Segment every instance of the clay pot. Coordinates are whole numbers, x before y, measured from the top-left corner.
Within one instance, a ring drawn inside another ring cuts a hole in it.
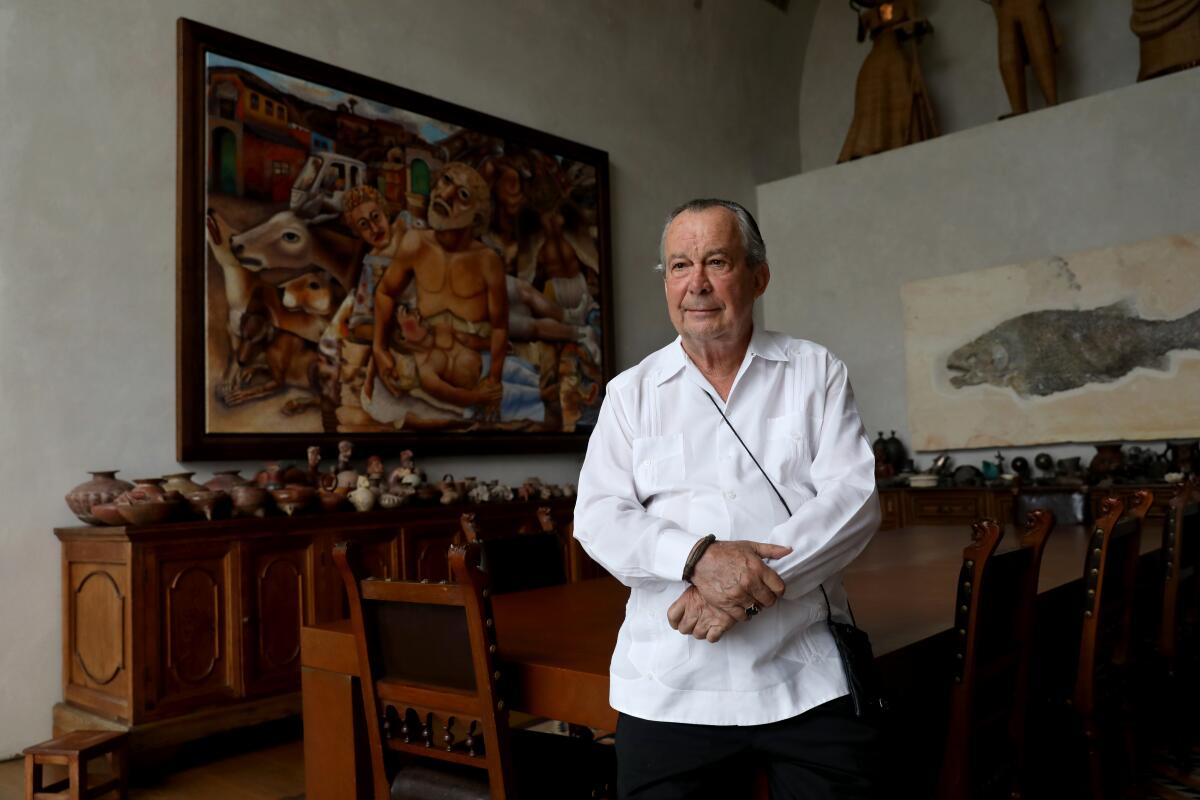
[[[239,485],[244,485],[250,482],[241,476],[238,470],[223,470],[215,472],[213,477],[208,481],[203,484],[204,487],[213,491],[222,491],[230,494],[233,487]]]
[[[341,510],[348,505],[348,501],[345,495],[329,490],[323,489],[318,492],[318,499],[323,511],[330,512]]]
[[[232,507],[232,502],[229,494],[223,491],[215,491],[207,488],[203,488],[184,495],[193,512],[209,521],[226,516]]]
[[[265,504],[268,496],[266,490],[254,484],[245,484],[232,487],[231,496],[235,515],[248,516],[263,516]]]
[[[134,486],[119,496],[114,502],[118,505],[126,505],[138,502],[144,502],[156,499],[161,499],[164,494],[163,479],[159,478],[133,479]]]
[[[118,506],[114,503],[99,503],[91,506],[91,513],[99,520],[100,524],[115,526],[120,526],[125,524],[125,519],[119,513]]]
[[[306,486],[294,484],[281,488],[269,490],[278,508],[290,516],[307,508],[316,497],[316,490]]]
[[[259,486],[265,489],[280,488],[285,485],[284,476],[285,468],[278,463],[273,462],[267,465],[265,469],[256,474],[255,479],[255,483]]]
[[[379,496],[379,505],[385,509],[393,509],[398,507],[403,504],[408,498],[404,496],[390,493],[384,493]]]
[[[184,496],[192,492],[201,490],[205,487],[191,480],[195,472],[181,472],[165,475],[163,477],[163,483],[162,488],[166,491],[175,491]]]
[[[132,484],[115,478],[117,470],[108,471],[91,471],[92,479],[75,487],[66,494],[65,501],[73,513],[83,522],[95,525],[106,524],[91,511],[96,504],[110,504],[123,493],[133,488]]]
[[[166,522],[172,518],[181,504],[177,501],[163,498],[148,500],[117,505],[118,512],[128,524],[140,526],[160,524]]]

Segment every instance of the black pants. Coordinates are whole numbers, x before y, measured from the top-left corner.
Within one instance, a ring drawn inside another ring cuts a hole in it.
[[[720,726],[654,722],[620,714],[616,735],[619,797],[623,800],[666,800],[674,798],[732,800],[749,797],[755,770],[766,771],[772,799],[875,798],[880,768],[879,733],[876,725],[855,717],[849,697],[843,697],[812,709],[794,718],[759,726]]]

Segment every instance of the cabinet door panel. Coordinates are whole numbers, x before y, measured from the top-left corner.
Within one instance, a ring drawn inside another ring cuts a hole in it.
[[[215,700],[228,700],[238,696],[234,653],[230,634],[232,610],[231,584],[234,558],[230,543],[215,543],[208,547],[192,545],[187,548],[162,548],[153,550],[147,562],[156,599],[147,621],[160,643],[159,658],[151,672],[146,708],[161,712],[202,706]]]
[[[301,538],[250,543],[245,546],[244,563],[245,568],[243,634],[244,670],[247,695],[299,688],[300,629],[310,618],[307,600],[311,575],[308,540]]]

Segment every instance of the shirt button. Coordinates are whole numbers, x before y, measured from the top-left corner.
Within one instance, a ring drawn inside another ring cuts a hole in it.
[[[725,498],[729,500],[733,500],[736,498],[736,494],[732,491],[725,491]]]

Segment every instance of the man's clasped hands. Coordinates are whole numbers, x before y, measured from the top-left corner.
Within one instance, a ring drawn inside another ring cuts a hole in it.
[[[668,621],[679,633],[715,643],[737,623],[751,618],[747,608],[770,608],[783,594],[786,587],[779,575],[764,563],[764,559],[778,559],[790,553],[791,547],[751,541],[714,541],[704,552],[691,575],[691,584],[668,610]]]

